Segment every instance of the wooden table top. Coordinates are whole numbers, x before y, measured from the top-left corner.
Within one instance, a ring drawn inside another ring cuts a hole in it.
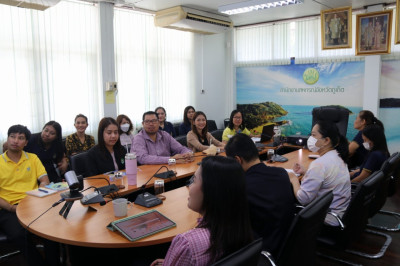
[[[103,206],[96,204],[91,204],[98,211],[91,211],[87,205],[82,205],[78,200],[73,206],[66,220],[58,214],[64,202],[49,211],[32,224],[28,230],[37,235],[57,242],[79,246],[111,248],[146,246],[169,242],[178,234],[185,232],[195,227],[197,223],[198,214],[192,211],[187,207],[188,187],[182,187],[165,193],[166,199],[163,204],[155,207],[154,208],[175,222],[178,226],[134,242],[131,242],[118,233],[109,231],[106,227],[111,221],[121,219],[114,216],[112,203],[111,202]],[[22,225],[25,227],[54,203],[60,199],[59,192],[43,198],[34,197],[29,195],[21,201],[17,209],[17,215]],[[139,189],[160,167],[160,165],[145,165],[139,167],[137,186],[128,186],[126,175],[123,180],[124,189],[119,191],[121,195],[130,193]],[[284,155],[289,160],[284,163],[277,162],[271,163],[267,163],[267,165],[289,169],[293,168],[294,163],[301,162],[306,168],[312,160],[307,157],[312,153],[305,149],[301,149]],[[195,161],[190,163],[182,164],[177,164],[173,170],[177,171],[177,177],[180,178],[192,175],[199,167],[197,163],[201,161],[203,157],[195,157]],[[100,179],[95,179],[91,180],[85,180],[85,187],[92,186],[102,186],[107,185],[107,181]],[[135,205],[130,209],[128,209],[128,216],[134,215],[150,209]],[[153,186],[156,177],[148,183],[147,187]],[[91,189],[83,194],[87,194],[93,192]],[[165,182],[169,182],[168,178]]]
[[[187,207],[188,187],[183,187],[164,193],[166,200],[160,205],[153,208],[157,210],[175,222],[178,226],[134,242],[130,241],[117,232],[113,232],[106,228],[109,223],[120,218],[114,216],[112,202],[107,203],[104,207],[97,204],[91,204],[97,211],[90,210],[88,206],[84,206],[78,201],[74,203],[66,219],[59,215],[59,212],[64,203],[60,204],[49,211],[32,224],[29,228],[29,231],[41,237],[65,244],[80,246],[106,248],[117,248],[147,246],[169,242],[178,234],[184,233],[196,226],[199,214],[192,211]],[[60,199],[59,192],[43,198],[28,196],[22,200],[17,209],[17,215],[21,223],[25,227],[54,203]],[[128,209],[128,216],[138,214],[148,210],[147,208],[133,204],[132,208]]]

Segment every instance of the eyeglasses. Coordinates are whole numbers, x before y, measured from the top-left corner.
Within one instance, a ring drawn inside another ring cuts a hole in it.
[[[146,124],[153,124],[158,122],[158,119],[155,119],[151,120],[145,120],[143,121],[145,125]]]
[[[235,118],[233,119],[241,120],[242,118],[243,117],[238,117],[236,116],[232,118]]]

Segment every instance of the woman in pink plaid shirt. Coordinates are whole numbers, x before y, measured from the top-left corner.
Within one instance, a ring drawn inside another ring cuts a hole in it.
[[[220,157],[206,157],[192,178],[192,183],[189,190],[188,207],[202,216],[196,228],[175,237],[172,242],[165,259],[157,259],[150,265],[208,265],[234,252],[243,247],[252,241],[252,234],[248,211],[244,175],[242,168],[238,162],[232,158]]]

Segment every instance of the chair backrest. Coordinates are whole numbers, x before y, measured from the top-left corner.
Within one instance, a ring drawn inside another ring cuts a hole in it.
[[[381,170],[384,175],[384,177],[376,192],[375,197],[369,209],[369,217],[374,216],[384,205],[389,194],[389,190],[395,188],[393,176],[395,171],[399,167],[400,163],[400,155],[397,151],[389,157],[382,165]],[[394,183],[391,185],[392,181]]]
[[[225,118],[227,119],[224,119],[224,128],[228,127],[230,119],[229,118]]]
[[[335,123],[341,135],[346,136],[348,124],[349,114],[349,110],[339,106],[322,106],[320,107],[315,107],[312,111],[312,127],[314,126],[317,121],[330,121]]]
[[[235,252],[229,255],[217,262],[212,265],[215,266],[237,266],[241,265],[246,266],[257,265],[260,255],[262,248],[262,238],[259,238],[246,246]]]
[[[175,137],[176,140],[182,145],[187,147],[187,139],[186,135],[183,135]]]
[[[400,177],[400,154],[399,152],[395,152],[384,162],[381,168],[381,169],[384,173],[386,175],[390,178],[389,181],[387,195],[389,197],[395,194],[396,190],[396,184],[398,180]]]
[[[216,124],[215,120],[207,120],[208,131],[211,132],[218,129]]]
[[[174,123],[173,126],[175,132],[175,136],[179,136],[179,128],[181,123]]]
[[[87,152],[81,152],[70,157],[70,161],[71,169],[75,171],[76,175],[82,175],[83,177],[87,177],[89,172],[87,168],[88,163]]]
[[[285,240],[278,254],[276,262],[277,265],[315,265],[316,243],[317,236],[324,222],[329,207],[333,199],[333,192],[328,192],[314,200],[298,213],[295,217],[289,229]]]
[[[215,130],[211,132],[210,132],[213,137],[219,141],[222,141],[223,129],[219,129]]]
[[[341,246],[345,247],[349,243],[359,237],[364,230],[366,226],[368,218],[369,210],[370,206],[374,199],[378,188],[385,176],[383,172],[379,170],[370,175],[368,178],[359,183],[351,199],[348,207],[343,215],[342,220],[345,226],[343,231],[338,238],[336,242]]]

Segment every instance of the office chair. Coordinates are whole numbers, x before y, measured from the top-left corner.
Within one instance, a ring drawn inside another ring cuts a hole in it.
[[[213,137],[219,141],[222,141],[223,129],[219,129],[215,130],[211,132],[210,132]]]
[[[215,120],[207,120],[208,131],[210,132],[214,131],[218,129],[216,124]]]
[[[174,138],[182,145],[186,147],[187,147],[187,136],[185,135],[181,135]]]
[[[227,119],[224,119],[224,128],[228,127],[230,119],[229,118],[225,118]]]
[[[248,266],[257,265],[262,247],[262,238],[259,238],[246,246],[215,263],[211,265],[214,266],[235,266],[244,265]]]
[[[375,203],[371,206],[370,213],[370,217],[368,227],[379,229],[387,231],[400,231],[400,222],[399,224],[400,213],[382,210],[380,209],[384,206],[387,197],[395,194],[398,180],[400,177],[400,153],[396,152],[389,157],[384,163],[381,168],[381,171],[385,174],[385,178],[383,183],[380,188],[375,199]]]
[[[349,111],[346,109],[342,107],[338,106],[322,106],[320,107],[315,107],[312,111],[312,127],[314,126],[317,121],[330,121],[335,123],[339,131],[342,136],[346,136],[348,124],[349,115]]]
[[[277,265],[315,265],[316,243],[317,236],[324,222],[329,207],[333,199],[333,192],[328,192],[314,200],[300,211],[295,217],[288,231],[288,233],[284,242],[280,249],[275,261],[272,257],[271,254],[266,251],[262,251],[262,256],[259,263],[268,259],[269,263],[274,266]]]
[[[367,229],[366,228],[367,221],[370,207],[379,186],[382,182],[384,178],[384,173],[380,170],[375,172],[366,179],[360,182],[351,198],[349,205],[341,219],[336,214],[330,213],[339,221],[339,226],[324,225],[321,233],[317,239],[319,244],[339,250],[343,250],[349,253],[368,258],[379,258],[383,256],[387,248],[391,242],[391,236]],[[359,251],[346,249],[354,241],[356,241],[363,232],[378,235],[386,238],[385,242],[380,251],[375,254],[369,254]],[[343,262],[344,261],[324,254],[317,253],[318,255],[326,258]]]
[[[70,161],[71,169],[75,171],[76,175],[82,175],[83,177],[87,177],[88,175],[88,171],[87,167],[88,163],[87,152],[81,152],[70,157]]]
[[[20,253],[20,250],[13,249],[5,254],[1,254],[0,257],[0,262],[4,259],[5,259],[14,255],[16,255]],[[9,240],[6,235],[2,232],[0,230],[0,244],[3,245],[8,245],[10,244]]]
[[[179,136],[179,128],[181,123],[174,123],[173,126],[175,132],[175,136]]]

